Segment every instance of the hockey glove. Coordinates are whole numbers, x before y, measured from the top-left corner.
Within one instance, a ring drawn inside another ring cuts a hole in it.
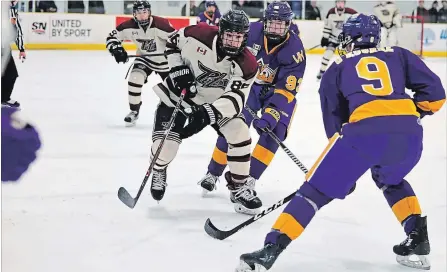
[[[271,107],[267,107],[264,112],[261,118],[259,119],[255,119],[253,122],[253,126],[257,131],[259,135],[260,135],[268,130],[272,131],[276,126],[280,119],[280,114],[276,109]]]
[[[325,47],[329,45],[329,41],[328,38],[322,37],[321,41],[320,43],[321,47]]]
[[[182,90],[185,89],[187,90],[187,96],[188,98],[192,98],[195,96],[197,92],[194,84],[195,80],[194,76],[191,71],[189,67],[185,65],[181,65],[171,68],[169,75],[174,89],[173,91],[178,95],[179,95]]]
[[[201,105],[195,105],[190,108],[185,109],[185,113],[189,116],[187,116],[188,120],[188,124],[185,126],[180,134],[182,139],[188,138],[196,134],[205,128],[206,126],[216,124],[217,120],[221,118],[220,114],[214,106],[210,104],[205,104]]]
[[[115,58],[116,61],[119,65],[120,62],[125,63],[128,61],[128,55],[124,48],[120,46],[118,46],[111,49],[110,52]]]

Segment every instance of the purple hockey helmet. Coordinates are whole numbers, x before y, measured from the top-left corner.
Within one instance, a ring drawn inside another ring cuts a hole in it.
[[[290,25],[294,16],[294,14],[291,8],[287,2],[279,1],[275,1],[268,5],[269,6],[265,9],[264,18],[264,34],[268,40],[275,41],[277,42],[283,40],[286,36],[289,30]]]
[[[209,0],[205,2],[205,7],[207,8],[213,6],[216,8],[217,8],[217,5],[215,1]]]
[[[381,28],[379,20],[375,15],[367,15],[360,13],[352,15],[344,24],[342,31],[338,37],[340,44],[340,50],[343,55],[355,49],[373,48],[377,46],[380,42],[381,32]]]

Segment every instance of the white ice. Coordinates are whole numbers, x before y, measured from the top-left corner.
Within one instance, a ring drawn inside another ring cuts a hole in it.
[[[165,197],[159,204],[151,198],[148,186],[135,209],[131,210],[117,199],[117,189],[123,185],[134,195],[139,187],[148,165],[154,110],[158,102],[150,87],[160,79],[153,75],[144,89],[141,116],[135,128],[124,128],[123,118],[128,113],[126,72],[129,65],[117,64],[107,52],[51,51],[29,51],[26,63],[16,63],[20,72],[13,98],[21,102],[24,114],[36,125],[41,134],[43,145],[37,161],[18,184],[2,184],[2,269],[6,272],[77,272],[81,271],[110,272],[135,271],[166,272],[179,271],[210,272],[223,272],[234,271],[240,254],[262,248],[264,238],[282,209],[272,213],[224,241],[213,240],[203,230],[204,221],[209,217],[220,228],[229,229],[249,217],[234,213],[224,181],[212,196],[203,199],[197,182],[206,172],[217,136],[210,127],[182,144],[178,156],[168,169],[168,185]],[[397,264],[391,247],[405,239],[403,230],[391,211],[381,192],[375,186],[368,172],[359,180],[356,192],[342,201],[337,200],[321,210],[300,238],[293,242],[277,261],[272,271],[340,272],[347,271],[380,272],[415,271]],[[446,106],[437,115],[423,119],[425,148],[421,161],[408,177],[419,198],[424,214],[428,215],[429,232],[432,249],[431,257],[432,271],[441,272],[446,270]],[[321,119],[316,74],[319,68],[320,56],[310,55],[307,61],[307,71],[298,99],[299,106],[286,144],[307,167],[311,167],[327,143]],[[272,164],[258,183],[258,192],[266,207],[297,189],[303,183],[304,175],[280,149]],[[441,77],[446,87],[447,59],[427,59],[426,63]],[[256,143],[258,137],[253,130],[253,138]]]

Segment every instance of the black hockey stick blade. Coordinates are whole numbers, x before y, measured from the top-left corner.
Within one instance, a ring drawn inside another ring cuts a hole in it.
[[[232,230],[228,231],[223,231],[216,228],[209,218],[208,218],[205,223],[205,224],[204,228],[206,233],[212,237],[219,240],[223,240],[235,233]]]
[[[127,206],[132,209],[135,207],[136,201],[129,193],[124,187],[120,187],[118,191],[118,198]]]

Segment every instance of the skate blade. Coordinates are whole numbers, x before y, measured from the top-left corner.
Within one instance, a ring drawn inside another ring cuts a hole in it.
[[[418,269],[426,270],[430,270],[431,266],[428,258],[427,255],[412,255],[406,256],[396,255],[396,261],[400,264],[407,267]]]
[[[266,272],[267,270],[262,265],[256,264],[254,270],[244,261],[242,260],[240,260],[240,264],[239,265],[236,269],[235,272]]]
[[[213,191],[208,191],[207,189],[203,188],[202,187],[202,191],[201,196],[204,197],[205,197]]]
[[[249,209],[242,205],[238,203],[234,203],[234,210],[238,213],[249,215],[255,215],[259,213],[260,209],[261,208],[253,209]]]
[[[136,125],[136,122],[125,122],[125,127],[132,127]]]

